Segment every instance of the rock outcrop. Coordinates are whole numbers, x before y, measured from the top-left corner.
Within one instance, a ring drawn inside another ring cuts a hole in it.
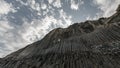
[[[19,50],[6,56],[6,57],[0,59],[0,68],[120,68],[120,10],[119,12],[120,7],[120,5],[115,14],[110,17],[106,18],[101,18],[97,20],[90,21],[90,20],[85,22],[77,23],[74,24],[69,26],[68,28],[58,28],[53,30],[49,33],[41,40],[27,46],[26,47]]]

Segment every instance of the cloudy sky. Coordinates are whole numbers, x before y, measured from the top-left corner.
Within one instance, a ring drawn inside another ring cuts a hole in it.
[[[120,2],[120,0],[0,0],[0,57],[2,57],[8,54],[21,48],[26,46],[26,45],[34,42],[35,41],[39,40],[45,36],[48,32],[55,28],[61,27],[64,28],[74,23],[78,22],[82,22],[86,20],[98,19],[100,17],[107,17],[112,15],[115,11],[117,7]]]

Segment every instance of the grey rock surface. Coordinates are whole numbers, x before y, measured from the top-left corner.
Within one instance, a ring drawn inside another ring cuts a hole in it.
[[[119,6],[116,13],[110,17],[106,18],[101,18],[97,20],[82,22],[83,23],[78,23],[71,25],[67,28],[58,28],[53,30],[49,33],[41,40],[27,46],[26,47],[19,50],[6,56],[6,57],[0,59],[0,68],[120,68],[120,10],[119,12],[120,7]]]

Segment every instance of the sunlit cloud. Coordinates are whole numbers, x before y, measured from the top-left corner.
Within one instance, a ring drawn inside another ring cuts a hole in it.
[[[93,3],[97,5],[98,5],[98,9],[102,10],[104,12],[99,13],[100,16],[108,17],[115,13],[117,11],[115,11],[120,3],[120,0],[93,0]]]
[[[76,2],[75,0],[71,0],[71,9],[76,10],[78,10],[80,6],[80,5],[84,4],[84,2],[80,0],[81,1]]]
[[[0,14],[8,14],[10,12],[15,12],[17,11],[13,8],[12,4],[8,4],[6,1],[2,0],[0,0],[0,7],[1,11],[0,9]]]

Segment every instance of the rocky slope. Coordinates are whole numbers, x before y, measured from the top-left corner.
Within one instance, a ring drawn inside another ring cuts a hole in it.
[[[88,21],[71,25],[67,28],[58,28],[53,30],[49,33],[41,40],[29,45],[28,46],[17,51],[5,57],[0,59],[0,68],[120,68],[120,5],[118,9],[117,9],[115,14],[110,17],[106,18],[101,18],[98,20]]]

